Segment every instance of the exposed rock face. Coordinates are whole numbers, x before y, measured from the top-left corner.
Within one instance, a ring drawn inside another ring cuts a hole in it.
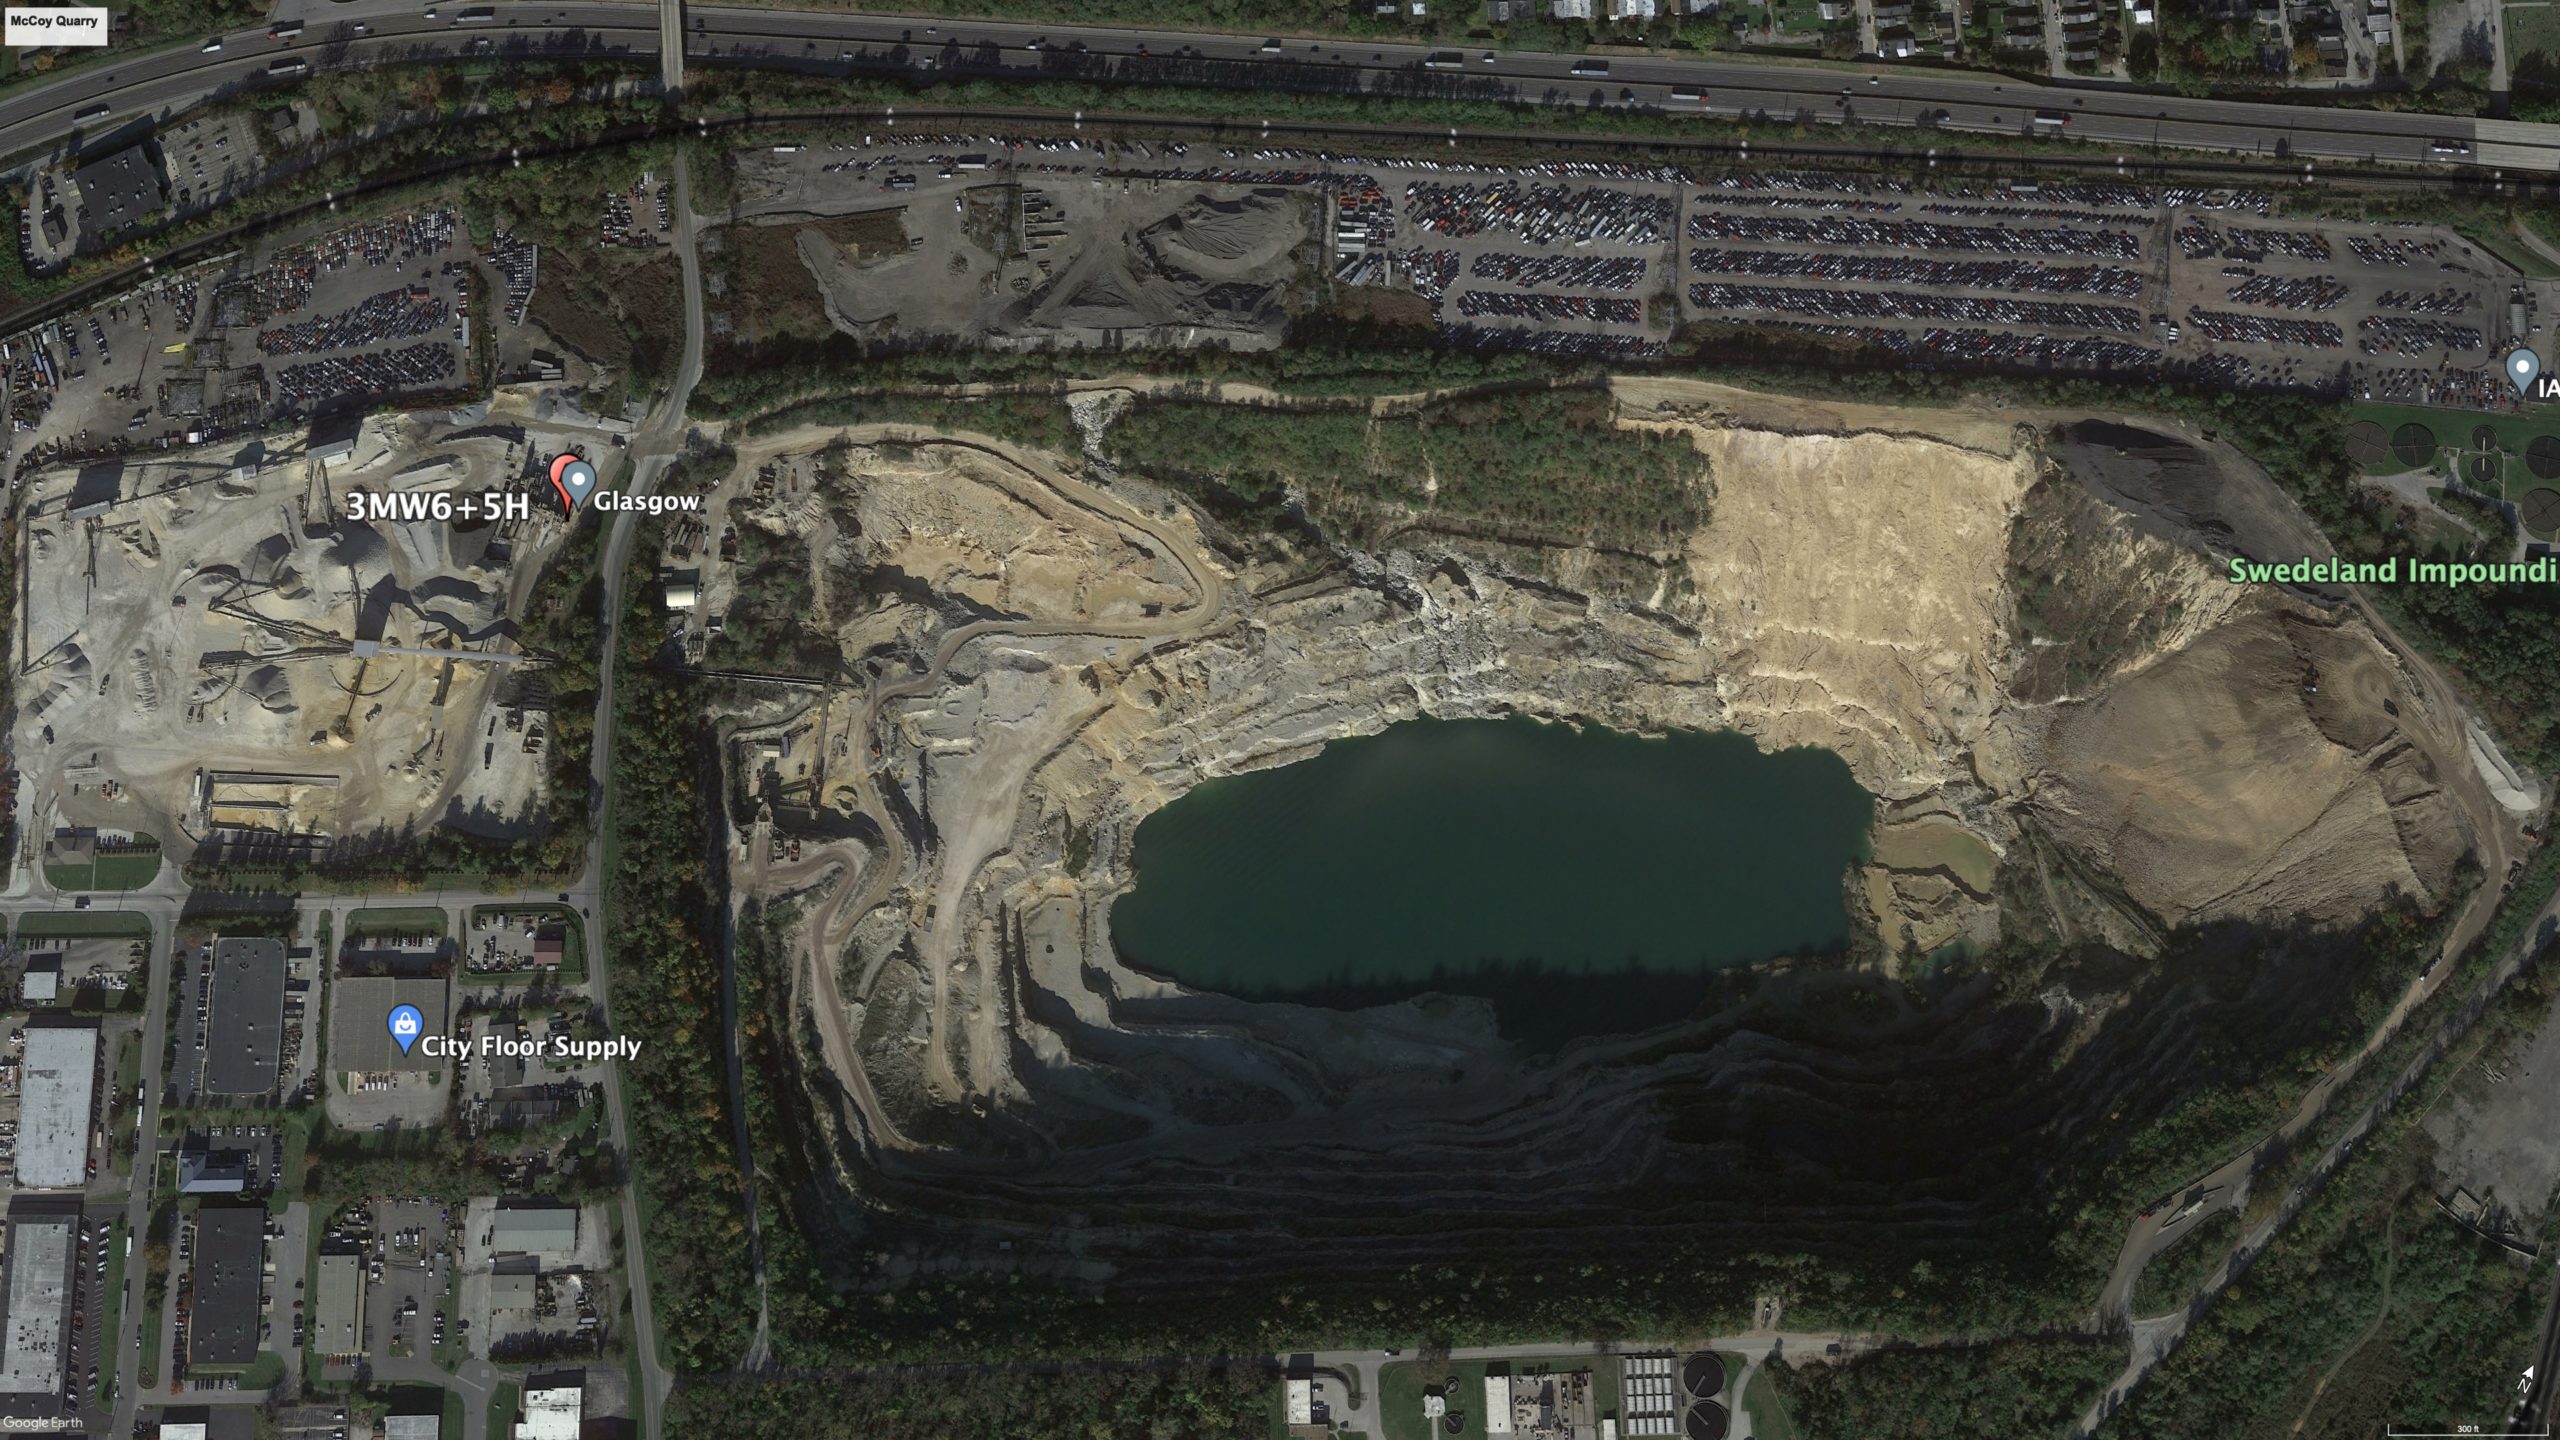
[[[2105,644],[2067,670],[2031,664],[2052,641],[2023,635],[2010,546],[2045,463],[2034,449],[1881,434],[1791,435],[1669,414],[1642,423],[1684,430],[1706,460],[1714,511],[1645,606],[1593,598],[1454,549],[1346,555],[1332,574],[1294,577],[1219,563],[1186,510],[1128,485],[1099,500],[1025,455],[1020,470],[855,455],[848,471],[863,545],[918,580],[1020,618],[957,649],[935,685],[884,712],[882,764],[918,840],[900,905],[874,912],[857,935],[845,989],[867,1006],[857,1047],[895,1126],[946,1141],[952,1104],[993,1101],[1063,1150],[1181,1131],[1312,1119],[1377,1086],[1434,1115],[1410,1088],[1456,1065],[1470,1106],[1525,1105],[1554,1072],[1510,1064],[1479,1006],[1327,1016],[1185,992],[1120,964],[1107,925],[1137,823],[1206,778],[1299,760],[1327,742],[1410,719],[1525,715],[1636,732],[1735,727],[1770,749],[1807,743],[1835,749],[1883,806],[1877,858],[1857,887],[1889,948],[1915,950],[1997,935],[1996,874],[2034,831],[2088,874],[2114,878],[2096,903],[2122,912],[2105,933],[2135,943],[2167,926],[2224,916],[2338,925],[2365,913],[2387,889],[2439,902],[2468,843],[2464,811],[2437,787],[2422,705],[2361,620],[2219,583],[2204,560],[2106,510],[2073,513],[2084,595],[2046,601]],[[1596,1044],[1557,1063],[1595,1064]]]
[[[1729,722],[1772,748],[1808,743],[1837,750],[1868,790],[1898,800],[1946,784],[2002,704],[2001,661],[2011,642],[2005,540],[2019,499],[2036,478],[2032,455],[1999,455],[1877,434],[1793,436],[1762,430],[1699,429],[1692,432],[1719,482],[1713,522],[1693,536],[1687,552],[1699,613],[1728,704]]]

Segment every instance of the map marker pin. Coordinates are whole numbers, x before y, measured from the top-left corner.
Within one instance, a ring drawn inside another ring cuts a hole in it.
[[[2541,357],[2531,348],[2520,347],[2507,355],[2504,362],[2505,372],[2521,398],[2531,398],[2534,383],[2542,367]]]
[[[563,503],[565,514],[574,518],[575,511],[595,487],[597,477],[593,466],[573,453],[565,453],[554,458],[549,474]]]
[[[387,1018],[388,1030],[405,1057],[422,1033],[423,1015],[414,1005],[402,1004],[391,1008]]]

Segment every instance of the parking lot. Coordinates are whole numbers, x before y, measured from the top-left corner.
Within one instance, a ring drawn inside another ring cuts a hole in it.
[[[1660,355],[1675,317],[1854,339],[1923,362],[2037,373],[2058,369],[2183,378],[2209,385],[2317,388],[2486,408],[2511,406],[2493,358],[2516,342],[2560,350],[2547,336],[2560,285],[2522,278],[2441,226],[2289,218],[2271,190],[2111,182],[1917,182],[1797,168],[1702,172],[1671,165],[1562,162],[1509,166],[1311,150],[978,135],[888,137],[754,159],[745,171],[747,202],[785,213],[857,213],[894,202],[914,214],[999,184],[1037,187],[1039,217],[1076,214],[1075,188],[1214,186],[1296,190],[1323,200],[1324,261],[1336,286],[1406,291],[1426,304],[1444,342],[1604,359]]]
[[[73,1285],[69,1308],[76,1319],[67,1339],[65,1357],[66,1403],[87,1422],[89,1433],[100,1433],[108,1416],[98,1402],[98,1390],[113,1363],[116,1332],[106,1328],[110,1263],[109,1247],[117,1243],[113,1213],[101,1211],[85,1214],[74,1232]]]
[[[436,1345],[460,1339],[451,1290],[454,1268],[449,1213],[441,1204],[430,1199],[378,1200],[372,1208],[373,1226],[368,1254],[369,1282],[366,1300],[368,1352],[378,1361],[432,1356]]]
[[[0,340],[0,375],[5,375],[13,465],[30,456],[66,460],[166,449],[210,441],[337,404],[443,391],[461,383],[468,339],[471,248],[451,210],[431,209],[339,225],[162,276],[105,304]],[[231,183],[218,171],[230,131],[212,126],[182,131],[170,164],[191,184],[200,165],[208,186]]]

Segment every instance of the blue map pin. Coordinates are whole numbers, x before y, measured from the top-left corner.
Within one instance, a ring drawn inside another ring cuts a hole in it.
[[[573,518],[577,508],[594,488],[597,480],[596,472],[590,463],[572,453],[565,453],[555,457],[550,468],[550,475],[563,503],[565,513]]]
[[[2534,382],[2542,367],[2541,357],[2532,349],[2519,347],[2506,357],[2504,369],[2520,397],[2530,398]]]
[[[389,1032],[406,1056],[421,1034],[423,1027],[423,1015],[414,1005],[402,1004],[391,1008],[387,1020]]]

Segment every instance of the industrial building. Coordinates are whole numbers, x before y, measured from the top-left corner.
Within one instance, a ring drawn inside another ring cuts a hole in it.
[[[523,1418],[513,1427],[513,1440],[579,1440],[582,1420],[583,1376],[575,1373],[528,1377],[523,1397]]]
[[[66,1352],[79,1222],[78,1201],[62,1198],[19,1202],[11,1208],[7,1230],[5,1264],[5,1311],[0,1313],[0,1416],[17,1420],[38,1420],[60,1416],[66,1379]]]
[[[441,1413],[389,1415],[383,1420],[384,1440],[441,1440]]]
[[[323,1253],[318,1259],[311,1350],[324,1358],[350,1357],[362,1351],[362,1318],[366,1280],[365,1262],[360,1255]]]
[[[159,162],[148,142],[135,144],[80,166],[72,179],[87,213],[83,228],[84,239],[113,231],[155,217],[165,204],[165,183]]]
[[[211,1407],[193,1406],[171,1408],[161,1412],[157,1432],[158,1440],[252,1440],[256,1432],[255,1417],[248,1406]]]
[[[71,1189],[85,1185],[99,1068],[100,1032],[94,1021],[28,1027],[22,1059],[20,1128],[14,1161],[17,1183],[21,1190]]]
[[[220,938],[215,944],[210,990],[210,1040],[204,1048],[204,1091],[215,1096],[257,1096],[269,1093],[277,1086],[283,1035],[283,1005],[286,977],[286,953],[283,941],[266,937]]]
[[[414,1046],[405,1056],[385,1027],[390,1010],[401,1004],[415,1005],[423,1018],[425,1034],[445,1034],[448,1028],[447,987],[445,980],[419,977],[359,976],[337,978],[331,985],[329,1052],[332,1068],[345,1073],[374,1073],[392,1071],[452,1070],[452,1060],[427,1056],[423,1046]]]
[[[576,1253],[579,1213],[575,1207],[544,1207],[500,1208],[494,1213],[487,1247],[492,1257],[529,1256],[549,1266],[564,1263]]]
[[[192,1275],[194,1295],[189,1342],[189,1360],[199,1366],[249,1365],[258,1353],[264,1297],[263,1277],[267,1216],[264,1206],[255,1203],[243,1206],[206,1206],[198,1211]]]

